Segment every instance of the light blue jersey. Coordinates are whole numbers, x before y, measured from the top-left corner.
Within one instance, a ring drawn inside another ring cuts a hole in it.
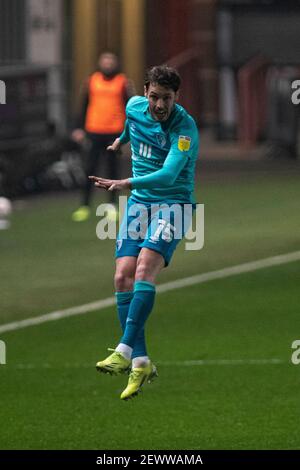
[[[160,122],[153,119],[149,111],[148,99],[140,96],[135,96],[128,101],[126,109],[126,122],[124,131],[120,138],[122,143],[131,142],[133,178],[130,178],[133,197],[142,202],[148,202],[193,203],[195,168],[199,150],[199,134],[194,120],[180,105],[176,104],[168,120],[164,122]]]

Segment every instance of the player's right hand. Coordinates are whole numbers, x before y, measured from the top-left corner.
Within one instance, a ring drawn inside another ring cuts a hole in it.
[[[72,132],[71,136],[72,140],[79,144],[81,144],[84,140],[86,136],[86,134],[84,130],[82,129],[76,129]]]
[[[115,152],[119,150],[121,146],[121,143],[119,138],[116,138],[114,142],[110,145],[107,148],[108,151],[113,151]]]

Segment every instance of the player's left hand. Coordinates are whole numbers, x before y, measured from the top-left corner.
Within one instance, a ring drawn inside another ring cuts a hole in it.
[[[93,176],[89,176],[89,180],[90,178],[94,182],[95,186],[101,188],[105,189],[109,191],[126,189],[130,189],[131,188],[131,184],[129,180],[130,179],[115,180],[107,179],[99,177]]]

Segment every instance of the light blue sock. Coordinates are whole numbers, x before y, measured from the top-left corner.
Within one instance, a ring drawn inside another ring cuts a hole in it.
[[[130,291],[126,292],[117,292],[115,293],[117,304],[117,309],[119,318],[121,325],[123,333],[124,331],[126,326],[126,322],[128,314],[130,304],[133,297],[134,293],[133,291]]]
[[[155,296],[155,285],[146,281],[136,281],[134,287],[134,294],[130,304],[124,333],[120,342],[129,346],[135,349],[132,357],[146,356],[145,350],[142,350],[136,342],[145,325],[147,319],[153,308]]]
[[[126,292],[116,292],[115,294],[117,302],[117,310],[123,333],[125,332],[126,322],[128,314],[131,301],[134,295],[134,291],[130,291]],[[132,354],[132,358],[138,357],[147,356],[146,344],[145,339],[145,332],[144,327],[139,333],[134,346]]]

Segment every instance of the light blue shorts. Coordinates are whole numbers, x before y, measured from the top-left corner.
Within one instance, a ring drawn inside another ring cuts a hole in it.
[[[138,256],[142,248],[147,248],[157,252],[163,256],[166,267],[170,262],[171,258],[178,244],[182,239],[190,226],[195,205],[190,203],[185,204],[179,203],[174,204],[170,203],[146,203],[138,201],[131,196],[128,201],[127,206],[120,228],[116,243],[116,250],[115,254],[116,258],[127,256],[139,257]]]

